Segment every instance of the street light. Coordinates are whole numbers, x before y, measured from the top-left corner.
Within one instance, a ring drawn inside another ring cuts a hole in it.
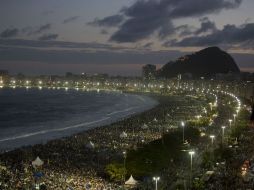
[[[210,104],[210,109],[212,112],[212,103],[210,101],[209,106]]]
[[[191,171],[192,173],[192,169],[193,155],[196,153],[194,151],[189,151],[189,153],[191,160]]]
[[[191,165],[190,170],[190,186],[192,186],[192,167],[193,159],[193,155],[196,153],[193,151],[189,151],[189,154],[191,159],[190,160],[191,162],[190,165],[191,163],[190,167]]]
[[[235,125],[236,115],[237,114],[233,114],[234,119],[234,123]]]
[[[185,141],[184,132],[184,131],[185,124],[182,120],[181,125],[183,129],[183,145]]]
[[[229,124],[231,128],[232,119],[229,119]]]
[[[123,181],[123,185],[125,183],[125,179],[126,169],[126,151],[123,151],[124,163],[124,172]]]
[[[222,128],[222,141],[224,144],[224,138],[225,126],[220,127]]]
[[[215,136],[214,135],[210,135],[211,141],[213,146],[213,144]]]
[[[159,189],[158,188],[158,184],[157,184],[160,179],[160,177],[153,177],[153,179],[155,182],[155,190]]]

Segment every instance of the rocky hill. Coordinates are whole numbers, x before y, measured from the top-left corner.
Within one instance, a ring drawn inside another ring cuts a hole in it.
[[[158,76],[158,77],[162,77],[169,78],[175,77],[179,74],[184,74],[189,73],[190,75],[191,73],[194,78],[201,77],[212,77],[216,74],[223,73],[221,74],[232,73],[240,73],[240,71],[234,60],[229,54],[224,51],[223,51],[217,47],[211,47],[204,49],[193,54],[184,56],[179,58],[175,61],[171,61],[165,65],[157,72]]]

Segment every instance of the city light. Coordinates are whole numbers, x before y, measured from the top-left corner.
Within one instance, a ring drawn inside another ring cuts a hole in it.
[[[191,170],[192,172],[192,167],[193,159],[193,155],[196,153],[194,151],[190,151],[187,153],[189,153],[191,160]]]
[[[236,121],[236,114],[233,114],[234,120],[234,124]]]
[[[202,137],[206,136],[211,139],[210,146],[211,150],[215,150],[218,146],[215,142],[215,134],[218,134],[224,147],[225,145],[225,129],[231,127],[236,121],[242,119],[237,117],[241,108],[241,102],[236,96],[229,92],[225,91],[217,92],[218,94],[214,94],[215,90],[211,87],[207,88],[194,86],[187,83],[182,83],[177,87],[173,84],[165,84],[165,82],[157,82],[143,83],[137,80],[123,81],[112,80],[114,81],[107,80],[103,82],[99,79],[86,80],[82,81],[68,80],[64,78],[57,79],[54,81],[50,81],[44,78],[31,78],[33,77],[20,80],[12,78],[3,86],[8,86],[11,88],[26,88],[24,89],[36,88],[41,90],[46,89],[58,89],[62,91],[67,90],[66,94],[72,93],[72,91],[88,92],[89,91],[100,93],[103,91],[116,91],[119,89],[120,94],[126,91],[135,92],[146,92],[161,93],[164,87],[171,90],[174,96],[179,94],[194,98],[204,97],[203,103],[198,105],[194,111],[184,115],[177,117],[178,113],[183,113],[184,109],[180,105],[176,105],[175,108],[170,108],[161,114],[161,115],[166,116],[162,121],[160,115],[150,115],[146,125],[150,126],[146,130],[142,128],[142,135],[138,136],[135,132],[139,130],[135,129],[129,137],[137,139],[137,150],[141,149],[154,140],[160,139],[165,133],[165,135],[169,134],[176,129],[182,130],[182,135],[180,132],[179,136],[185,146],[183,151],[186,151],[190,157],[190,180],[192,180],[192,176],[194,169],[194,158],[202,156],[202,149],[197,156],[195,151],[191,150],[193,141],[191,139],[187,141],[187,126],[192,126],[191,122],[205,123],[199,130]],[[119,180],[124,184],[127,176],[126,165],[127,151],[122,151],[122,160],[119,159],[120,164],[124,166],[124,172],[122,172]],[[131,141],[121,141],[121,147],[118,147],[117,140],[114,139],[114,150],[127,150],[132,145]],[[223,117],[220,111],[220,109],[222,104],[233,110],[233,113],[230,112],[231,118]],[[160,177],[153,177],[152,180],[155,181],[155,187],[157,190]],[[250,107],[243,106],[242,110],[246,109],[251,110]],[[150,131],[149,136],[145,136],[147,131]],[[224,120],[217,121],[216,117]],[[230,133],[228,133],[228,139],[230,139]],[[222,94],[225,98],[220,99]],[[148,159],[147,163],[153,162]],[[231,145],[231,147],[236,147],[235,145]],[[153,139],[149,139],[151,135]],[[196,148],[199,150],[200,146]],[[229,106],[228,102],[231,102]],[[163,141],[164,144],[167,141]],[[198,161],[196,164],[198,167]]]
[[[182,134],[183,145],[185,142],[184,130],[185,124],[182,120],[181,125],[183,129]]]
[[[158,182],[160,179],[160,177],[153,177],[153,179],[155,182],[155,190],[158,190]]]
[[[215,135],[210,135],[212,146],[214,142]]]
[[[227,127],[223,126],[221,127],[222,129],[222,142],[224,142],[224,138],[225,128]]]
[[[231,128],[232,120],[232,119],[227,120],[229,121],[229,125]]]
[[[121,152],[123,153],[124,163],[123,162],[124,166],[124,170],[123,179],[123,183],[125,183],[126,167],[126,162],[127,152],[125,151]]]

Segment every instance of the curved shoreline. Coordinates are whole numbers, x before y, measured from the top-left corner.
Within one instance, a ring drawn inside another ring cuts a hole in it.
[[[113,110],[109,113],[105,113],[99,117],[95,119],[89,120],[79,123],[69,125],[59,128],[48,128],[32,132],[29,132],[24,134],[20,134],[0,139],[0,150],[3,152],[21,148],[27,146],[38,144],[44,144],[52,140],[55,140],[67,137],[70,137],[79,133],[85,132],[90,130],[112,124],[124,119],[129,118],[135,115],[149,110],[158,105],[158,101],[150,97],[144,95],[136,94],[129,94],[127,93],[123,96],[132,96],[133,98],[140,99],[145,104],[124,108],[126,109],[115,111]]]
[[[85,184],[90,183],[94,187],[100,186],[109,187],[112,189],[118,189],[122,184],[110,180],[105,171],[105,167],[114,160],[118,160],[122,163],[122,155],[123,151],[135,150],[153,141],[161,138],[162,133],[160,125],[167,124],[169,131],[174,124],[169,117],[174,112],[174,121],[180,121],[183,115],[186,119],[191,115],[193,117],[197,114],[192,110],[200,110],[200,103],[206,101],[205,99],[196,100],[186,96],[178,95],[160,96],[149,94],[159,101],[159,105],[151,109],[144,112],[111,124],[78,133],[69,137],[50,141],[46,145],[40,144],[22,148],[2,154],[0,154],[0,161],[7,167],[8,171],[12,172],[13,179],[9,184],[10,187],[14,187],[18,183],[22,182],[26,179],[27,180],[26,176],[21,176],[16,172],[15,167],[16,163],[21,163],[29,167],[29,171],[32,171],[31,162],[38,156],[45,162],[41,170],[45,175],[43,181],[49,189],[65,189],[70,186],[76,189],[85,189]],[[33,182],[33,175],[31,174],[28,179],[30,186]],[[120,134],[126,133],[126,137],[122,138]],[[149,128],[143,128],[144,124],[148,124]],[[69,183],[70,179],[74,183]],[[23,171],[22,167],[19,171]]]

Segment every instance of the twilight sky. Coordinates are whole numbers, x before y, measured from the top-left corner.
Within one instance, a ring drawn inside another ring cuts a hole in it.
[[[0,69],[7,69],[12,73],[22,72],[26,74],[63,74],[67,71],[78,73],[84,72],[89,73],[104,73],[126,75],[140,75],[142,65],[149,63],[160,66],[182,55],[191,53],[209,46],[218,46],[232,54],[241,70],[254,72],[254,0],[248,0],[70,0],[0,0]]]

